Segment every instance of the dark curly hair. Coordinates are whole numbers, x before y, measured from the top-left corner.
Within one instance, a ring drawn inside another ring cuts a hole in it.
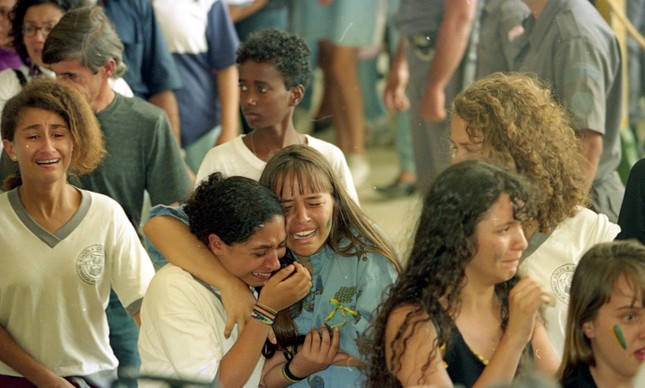
[[[372,352],[370,359],[368,387],[401,387],[395,375],[401,367],[401,352],[396,351],[395,343],[403,344],[403,348],[419,326],[431,320],[438,328],[433,350],[424,365],[417,366],[425,372],[441,346],[450,346],[454,332],[453,326],[461,307],[460,293],[466,283],[465,268],[476,253],[477,248],[474,236],[476,227],[503,193],[508,194],[513,204],[514,217],[521,222],[531,216],[532,192],[522,178],[493,165],[480,161],[466,161],[449,167],[436,178],[425,198],[407,265],[387,294],[387,298],[379,309],[372,331]],[[385,352],[387,318],[395,309],[410,305],[412,309],[399,329],[391,344],[393,351],[391,360],[386,360]],[[511,279],[496,285],[495,290],[502,306],[502,330],[506,328],[508,317],[508,294],[519,279],[517,275]]]
[[[59,8],[64,13],[72,9],[85,5],[88,0],[18,0],[14,7],[10,16],[12,27],[11,34],[14,38],[13,43],[17,53],[25,65],[32,65],[25,44],[24,46],[23,24],[26,13],[31,7],[46,4],[51,4]]]
[[[253,235],[263,223],[270,221],[276,216],[284,217],[284,209],[276,195],[271,191],[259,185],[257,181],[244,177],[238,176],[223,178],[221,173],[217,172],[212,174],[197,187],[185,206],[185,211],[188,215],[191,232],[203,243],[208,244],[208,238],[210,234],[216,234],[222,241],[228,245],[243,243]]]
[[[236,62],[240,64],[246,61],[251,60],[258,63],[267,62],[273,65],[284,79],[286,88],[290,89],[298,85],[307,86],[312,75],[312,71],[310,63],[310,50],[303,38],[296,35],[275,29],[265,29],[250,35],[244,43],[238,48]]]
[[[586,162],[582,153],[580,144],[570,123],[570,118],[566,111],[554,101],[550,91],[541,81],[531,75],[515,73],[507,74],[495,73],[475,82],[453,100],[452,113],[465,121],[467,126],[466,130],[470,138],[483,140],[482,149],[483,158],[520,174],[540,188],[536,198],[536,220],[539,231],[546,232],[567,218],[577,214],[577,206],[587,206],[588,195],[582,167]]]

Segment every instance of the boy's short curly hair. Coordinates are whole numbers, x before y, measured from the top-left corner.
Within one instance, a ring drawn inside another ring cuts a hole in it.
[[[312,71],[310,63],[310,50],[305,40],[297,35],[275,29],[265,29],[250,35],[244,43],[238,48],[236,61],[239,65],[246,61],[251,60],[259,63],[263,62],[267,62],[273,65],[282,76],[284,80],[286,88],[290,89],[298,85],[307,86],[312,75]]]

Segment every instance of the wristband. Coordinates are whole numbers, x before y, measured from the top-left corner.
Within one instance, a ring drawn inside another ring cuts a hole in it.
[[[285,379],[291,383],[297,383],[304,379],[304,377],[298,377],[292,374],[289,368],[289,366],[291,362],[291,360],[290,360],[283,365],[282,370],[282,374]]]
[[[253,310],[257,311],[268,317],[274,320],[277,313],[276,313],[271,309],[264,306],[260,304],[256,304],[253,308]]]
[[[258,320],[262,323],[266,324],[270,326],[273,325],[275,317],[271,317],[269,316],[265,313],[255,308],[254,308],[252,312],[251,317]]]
[[[274,317],[277,315],[277,312],[269,307],[258,302],[256,302],[255,307],[259,308],[259,309],[263,310],[268,313]]]

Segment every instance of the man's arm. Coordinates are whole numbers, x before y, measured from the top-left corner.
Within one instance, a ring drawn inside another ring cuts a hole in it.
[[[588,163],[583,165],[583,171],[586,179],[587,187],[586,186],[588,192],[590,190],[594,180],[599,163],[603,148],[603,135],[590,129],[577,130],[578,139],[579,137],[581,144],[581,150]]]
[[[446,118],[445,99],[445,89],[460,63],[468,44],[471,28],[476,15],[477,0],[444,0],[444,12],[436,39],[435,54],[428,75],[424,95],[420,104],[421,115],[429,122],[437,122]]]
[[[405,91],[409,81],[409,67],[404,53],[405,49],[405,39],[401,38],[398,43],[396,51],[390,65],[390,69],[383,94],[384,103],[389,112],[402,112],[409,109],[410,103]]]
[[[232,21],[236,23],[252,15],[260,10],[267,4],[268,0],[254,0],[251,4],[243,6],[233,5],[228,4],[228,11]]]
[[[217,71],[215,73],[217,80],[218,93],[220,102],[221,122],[221,132],[214,145],[219,145],[238,136],[239,111],[238,113],[239,105],[238,70],[236,64]]]

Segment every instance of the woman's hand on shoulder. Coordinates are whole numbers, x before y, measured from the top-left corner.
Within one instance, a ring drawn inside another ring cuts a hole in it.
[[[225,337],[228,339],[236,323],[238,327],[238,335],[242,332],[247,319],[251,314],[256,301],[248,286],[238,278],[232,277],[227,285],[220,288],[222,300],[226,314]]]
[[[397,378],[404,387],[423,385],[452,386],[453,385],[445,368],[441,350],[435,348],[435,340],[437,336],[437,331],[431,318],[424,310],[417,311],[417,306],[411,305],[396,307],[388,317],[385,336],[385,355],[388,368]]]
[[[264,305],[276,311],[280,311],[288,307],[302,299],[308,294],[312,286],[311,276],[308,270],[298,263],[295,262],[274,273],[266,283],[261,292],[258,301]]]

